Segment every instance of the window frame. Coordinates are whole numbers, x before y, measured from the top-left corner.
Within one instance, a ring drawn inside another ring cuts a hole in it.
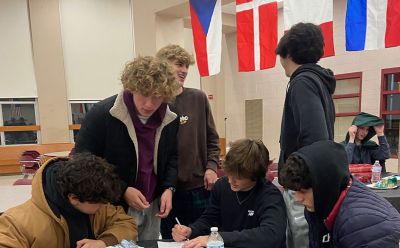
[[[1,100],[0,103],[0,147],[16,146],[41,144],[41,129],[38,109],[38,105],[37,98],[33,98],[36,100],[32,101],[23,101],[25,100],[18,101],[6,101]],[[22,105],[33,104],[34,108],[36,125],[18,126],[4,126],[3,111],[3,106],[1,105],[8,105],[10,104],[17,104]],[[27,144],[12,144],[8,145],[4,143],[6,142],[5,136],[5,132],[9,132],[7,131],[36,131],[37,141],[37,143]],[[22,99],[27,99],[25,98],[19,98]],[[15,99],[19,99],[17,98],[12,98]]]
[[[383,115],[400,115],[400,110],[393,110],[391,111],[386,109],[385,104],[386,106],[386,95],[395,94],[399,94],[400,96],[400,87],[398,91],[394,90],[386,90],[386,83],[385,76],[388,74],[392,74],[399,73],[400,75],[400,67],[395,67],[391,68],[386,68],[381,70],[381,80],[380,109],[380,117],[383,118]],[[390,159],[391,158],[396,159],[400,158],[398,156],[399,152],[399,145],[397,148],[397,154],[391,155]]]
[[[355,72],[351,73],[347,73],[334,75],[337,82],[339,80],[348,79],[359,78],[360,80],[359,90],[358,93],[342,94],[337,95],[333,94],[332,98],[334,99],[338,99],[353,98],[358,97],[359,101],[358,112],[334,113],[336,117],[344,117],[355,116],[359,113],[361,112],[361,108],[362,88],[362,72]]]

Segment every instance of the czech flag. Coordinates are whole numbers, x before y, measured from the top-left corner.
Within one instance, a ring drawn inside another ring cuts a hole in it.
[[[323,57],[333,56],[335,55],[333,39],[333,0],[286,0],[283,2],[284,14],[284,22],[285,30],[289,30],[292,26],[300,22],[308,22],[313,23],[320,26],[323,34],[325,44]]]
[[[194,44],[196,55],[196,60],[199,70],[200,76],[210,76],[220,73],[221,53],[222,25],[221,8],[221,0],[190,0],[190,8],[191,20]]]
[[[275,52],[277,45],[278,8],[276,0],[236,0],[236,14],[237,36],[237,41],[238,61],[239,71],[255,71],[274,67],[276,63],[276,56]]]
[[[400,0],[348,0],[347,4],[346,21],[345,27],[346,33],[346,51],[372,50],[375,49],[392,47],[400,45]]]

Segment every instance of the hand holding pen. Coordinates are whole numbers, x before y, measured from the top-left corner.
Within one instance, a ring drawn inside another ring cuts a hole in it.
[[[174,241],[178,242],[186,240],[187,241],[190,236],[192,232],[191,228],[180,224],[179,220],[176,218],[174,219],[179,223],[175,225],[172,229],[172,236],[174,240]]]

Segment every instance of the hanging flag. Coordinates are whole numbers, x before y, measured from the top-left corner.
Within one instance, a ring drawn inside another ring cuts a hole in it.
[[[220,73],[221,53],[222,25],[221,8],[221,0],[190,0],[190,8],[191,20],[194,44],[196,55],[196,60],[199,70],[200,76],[210,76]]]
[[[275,51],[277,44],[278,9],[276,0],[236,0],[237,47],[238,55],[238,61],[239,71],[255,71],[274,67],[276,63],[276,56]]]
[[[400,0],[348,0],[347,4],[346,21],[345,27],[346,33],[346,51],[372,50],[375,49],[392,47],[400,45]]]
[[[334,56],[335,54],[334,50],[333,35],[333,0],[285,0],[283,4],[284,4],[284,24],[285,30],[289,30],[294,24],[301,22],[308,22],[313,23],[320,26],[323,34],[325,44],[323,57]]]

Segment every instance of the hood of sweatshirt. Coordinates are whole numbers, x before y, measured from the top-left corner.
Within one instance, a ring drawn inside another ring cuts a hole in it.
[[[313,192],[315,213],[319,218],[324,219],[329,215],[338,199],[342,190],[348,185],[350,174],[348,164],[346,151],[342,145],[331,141],[319,141],[307,146],[303,147],[293,154],[300,156],[305,162],[309,169],[312,181],[312,186]]]
[[[376,133],[374,129],[374,126],[379,125],[383,125],[385,121],[381,118],[371,114],[363,112],[361,112],[353,119],[352,124],[358,127],[364,127],[368,126],[369,127],[367,136],[360,142],[364,145],[367,145],[376,146],[376,142],[369,142],[372,137],[376,135]],[[349,139],[349,135],[347,132],[346,138],[344,143],[348,143]]]
[[[311,64],[304,64],[302,65],[294,71],[290,78],[290,82],[294,78],[301,73],[306,72],[311,72],[317,75],[322,81],[323,85],[327,88],[329,93],[332,94],[334,93],[336,86],[336,80],[332,71],[329,69],[324,68],[317,64],[309,63]]]

